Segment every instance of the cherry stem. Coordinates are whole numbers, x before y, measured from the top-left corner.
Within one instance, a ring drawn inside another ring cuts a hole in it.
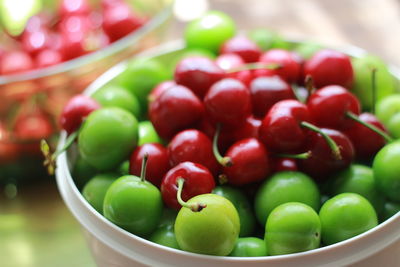
[[[313,79],[311,75],[307,75],[305,78],[305,86],[307,90],[308,93],[306,99],[305,103],[306,101],[307,103],[308,98],[313,94],[316,88],[314,87],[314,83]]]
[[[244,64],[238,67],[227,70],[227,73],[233,73],[245,70],[251,70],[264,69],[275,70],[283,67],[282,66],[282,65],[278,63],[271,63],[267,64],[258,62],[256,63],[252,63]]]
[[[149,157],[148,153],[145,153],[142,160],[141,169],[140,178],[142,182],[145,182],[146,170],[148,158]]]
[[[220,134],[221,128],[220,124],[217,124],[216,132],[213,139],[213,153],[219,164],[220,164],[225,167],[229,167],[233,165],[233,163],[230,157],[223,157],[220,153],[218,147],[218,139]]]
[[[332,138],[321,130],[321,129],[314,125],[310,123],[303,121],[299,124],[301,124],[301,126],[317,133],[318,133],[324,138],[331,150],[335,159],[337,160],[341,160],[342,159],[339,147]]]
[[[185,179],[181,177],[180,176],[177,180],[178,189],[177,194],[177,198],[178,202],[181,206],[189,209],[194,212],[199,212],[203,209],[206,208],[207,205],[202,203],[193,203],[189,204],[182,199],[181,197],[183,188],[185,181]]]
[[[371,72],[371,76],[372,92],[372,105],[371,110],[372,114],[375,114],[376,99],[376,74],[377,70],[376,68],[372,68]]]
[[[280,158],[284,158],[299,159],[307,159],[311,157],[312,153],[311,151],[308,151],[303,153],[297,154],[287,154],[281,153],[273,155]]]
[[[355,121],[361,124],[369,129],[373,131],[385,139],[386,142],[392,142],[393,140],[393,138],[391,137],[386,133],[380,129],[376,127],[376,126],[369,123],[363,121],[355,114],[349,111],[347,111],[346,114],[346,116]]]

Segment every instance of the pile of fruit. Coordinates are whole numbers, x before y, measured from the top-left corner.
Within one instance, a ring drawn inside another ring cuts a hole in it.
[[[90,97],[79,95],[71,99],[62,112],[61,123],[68,134],[65,150],[77,140],[78,155],[71,174],[86,200],[107,219],[131,233],[163,245],[196,253],[225,256],[261,256],[287,254],[310,250],[342,241],[367,231],[400,210],[400,142],[394,139],[399,136],[399,95],[392,95],[395,91],[393,80],[384,63],[372,56],[353,58],[341,52],[312,44],[289,42],[266,30],[251,31],[248,36],[236,34],[235,23],[226,15],[214,10],[188,25],[185,33],[186,49],[165,65],[153,58],[131,60],[124,72]],[[55,158],[63,149],[52,155],[43,142],[47,165],[52,170]],[[373,112],[389,127],[389,132]]]
[[[50,14],[49,10],[45,10],[38,14],[31,17],[27,22],[24,30],[19,34],[15,35],[11,35],[13,42],[10,39],[7,47],[0,46],[0,75],[6,75],[28,71],[34,69],[51,66],[89,53],[102,48],[136,30],[144,24],[146,19],[141,17],[134,13],[130,6],[123,0],[102,0],[98,8],[91,7],[89,0],[61,0],[58,9],[54,14]]]

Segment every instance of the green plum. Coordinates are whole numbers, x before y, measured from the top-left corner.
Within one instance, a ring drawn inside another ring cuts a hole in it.
[[[255,227],[255,217],[251,205],[249,201],[243,193],[238,189],[228,186],[218,186],[213,189],[212,193],[219,195],[228,199],[234,205],[238,212],[240,220],[240,232],[239,236],[242,237],[250,236],[253,232]]]
[[[395,142],[388,144],[379,151],[376,155],[373,162],[373,170],[375,179],[377,186],[381,193],[391,200],[396,202],[400,202],[400,141],[395,141]]]
[[[107,191],[110,186],[120,175],[113,173],[106,173],[102,174],[99,174],[90,179],[88,183],[83,187],[82,194],[91,206],[96,209],[99,213],[103,214],[103,208],[104,198]]]
[[[225,198],[215,194],[202,194],[194,197],[189,200],[186,205],[181,208],[177,216],[174,228],[179,247],[183,250],[196,253],[223,256],[229,255],[234,247],[240,231],[240,221],[238,213],[232,203]],[[186,206],[199,205],[200,203],[203,208],[199,211],[194,211]]]
[[[298,53],[302,58],[307,59],[311,58],[316,52],[322,49],[322,47],[320,44],[312,42],[303,42],[301,43],[300,43],[295,47],[294,52]]]
[[[92,96],[102,107],[119,107],[124,109],[130,112],[137,118],[141,116],[141,109],[140,104],[136,96],[124,89],[119,86],[111,84],[95,92]]]
[[[383,221],[388,219],[399,212],[400,212],[400,203],[397,203],[388,201],[384,204],[384,208],[383,210],[382,219]]]
[[[400,139],[400,112],[395,114],[394,114],[387,123],[386,126],[389,132],[394,138],[399,139]]]
[[[376,101],[378,101],[389,95],[393,94],[395,91],[395,87],[394,80],[387,67],[385,63],[379,58],[375,56],[370,55],[366,55],[359,58],[352,58],[352,64],[354,71],[354,82],[352,92],[357,96],[361,103],[364,110],[370,110],[374,104],[373,101],[372,69],[376,69]]]
[[[329,245],[345,240],[360,234],[374,227],[378,224],[377,215],[373,207],[367,199],[356,193],[342,193],[326,201],[322,207],[319,214],[320,216],[322,227],[322,240],[324,244]]]
[[[267,250],[265,242],[262,239],[254,237],[242,237],[237,239],[237,241],[234,248],[230,254],[229,255],[229,256],[236,257],[256,257],[267,256]]]
[[[72,176],[77,187],[80,189],[94,176],[96,175],[98,171],[80,156],[78,156],[73,167],[72,172]]]
[[[283,49],[288,50],[292,47],[291,43],[287,41],[283,38],[277,33],[266,29],[260,28],[261,29],[256,29],[252,30],[249,34],[249,38],[252,40],[264,51],[271,49]]]
[[[176,238],[174,231],[174,225],[177,214],[177,212],[176,211],[171,209],[165,208],[163,211],[162,217],[156,230],[150,235],[149,240],[158,244],[177,249],[180,249],[178,244]]]
[[[314,210],[318,211],[320,204],[320,194],[317,186],[311,178],[305,174],[299,172],[289,171],[285,171],[283,172],[279,172],[275,174],[263,183],[256,194],[255,201],[255,210],[257,218],[261,225],[264,225],[271,211],[278,206],[284,203],[291,202],[300,202],[311,206]]]
[[[221,45],[227,40],[233,37],[236,33],[236,26],[234,22],[231,17],[226,14],[219,11],[209,11],[201,17],[193,21],[188,24],[185,30],[184,37],[186,44],[188,48],[197,48],[209,50],[212,52],[217,53],[219,50]]]
[[[265,242],[269,255],[277,255],[288,254],[306,251],[318,248],[320,246],[321,234],[321,221],[314,209],[302,203],[296,202],[288,202],[277,207],[272,211],[266,223],[265,230]]]
[[[333,181],[331,185],[331,195],[335,195],[346,192],[359,194],[367,199],[374,207],[378,214],[382,213],[383,206],[385,201],[383,195],[377,190],[374,177],[372,168],[362,165],[354,164],[346,169],[336,174],[332,177]]]
[[[376,115],[378,119],[382,121],[386,126],[394,115],[400,113],[400,94],[394,94],[389,96],[388,96],[377,102],[376,107]]]
[[[78,145],[81,157],[99,171],[110,171],[116,168],[126,159],[136,146],[138,137],[138,125],[136,118],[129,112],[123,109],[115,107],[108,108],[102,108],[91,113],[81,127],[78,139]]]
[[[138,127],[139,135],[138,146],[140,146],[147,143],[162,143],[162,141],[160,137],[158,135],[153,125],[150,121],[141,121],[140,123],[139,121]]]
[[[130,161],[128,160],[126,160],[122,162],[118,169],[118,173],[121,175],[128,175],[129,173]]]

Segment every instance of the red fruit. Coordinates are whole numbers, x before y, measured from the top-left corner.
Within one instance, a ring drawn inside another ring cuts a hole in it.
[[[277,152],[286,153],[296,153],[304,147],[304,143],[309,131],[301,126],[301,122],[310,122],[310,115],[307,106],[296,100],[282,100],[271,107],[271,108],[264,118],[259,130],[260,140],[270,149]]]
[[[318,90],[309,97],[307,105],[312,118],[318,126],[336,129],[344,129],[348,128],[355,123],[355,122],[346,115],[347,111],[357,115],[360,114],[360,104],[357,98],[342,86],[334,85],[330,86],[326,86]]]
[[[289,171],[298,171],[296,160],[291,158],[276,158],[273,160],[274,166],[274,172]]]
[[[253,74],[251,70],[244,70],[240,71],[228,73],[225,75],[229,78],[232,78],[241,81],[244,85],[248,86],[246,87],[250,86],[250,84],[253,78]]]
[[[93,99],[87,96],[83,95],[76,95],[70,99],[64,107],[61,114],[60,119],[60,123],[62,128],[70,134],[79,128],[83,120],[92,112],[100,108],[100,105]]]
[[[77,15],[72,15],[74,16],[69,16],[62,19],[59,24],[58,26],[60,34],[61,33],[79,33],[83,35],[84,35],[90,31],[90,21],[88,17],[87,16]]]
[[[4,127],[4,126],[0,124],[0,165],[8,164],[13,162],[18,158],[19,154],[19,152],[18,145],[13,142],[10,141],[9,133],[7,131]]]
[[[183,178],[185,181],[182,192],[182,199],[186,201],[195,196],[202,194],[210,193],[215,186],[215,182],[213,177],[207,168],[197,163],[188,162],[184,162],[179,164],[167,172],[162,181],[161,188],[161,193],[165,204],[169,207],[177,210],[181,208],[181,206],[177,200],[177,192],[178,188],[177,183],[178,178]]]
[[[185,129],[192,128],[204,116],[204,108],[203,104],[193,92],[186,87],[180,85],[176,85],[169,88],[157,98],[149,104],[149,117],[157,132],[162,138],[169,139],[173,137],[177,133]]]
[[[244,62],[241,57],[236,54],[221,54],[216,58],[215,62],[221,69],[226,71],[240,67],[244,64]]]
[[[26,53],[22,51],[9,51],[11,52],[7,52],[2,56],[2,60],[0,62],[0,74],[2,75],[6,75],[18,73],[28,71],[34,68],[34,64],[30,56]]]
[[[21,44],[22,42],[22,47],[24,51],[32,55],[35,55],[42,51],[47,47],[50,40],[49,39],[47,31],[43,29],[40,30],[32,32],[25,32],[22,37]]]
[[[272,49],[262,54],[259,60],[262,63],[268,64],[275,63],[281,66],[274,70],[275,73],[280,76],[285,80],[290,83],[297,82],[300,76],[301,72],[301,62],[299,62],[299,56],[289,51],[281,49]]]
[[[205,108],[210,118],[215,122],[230,126],[242,124],[251,113],[251,100],[249,91],[244,84],[237,80],[228,78],[216,82],[208,91],[204,99]]]
[[[61,54],[58,51],[47,49],[38,53],[38,54],[35,59],[36,61],[36,67],[38,68],[42,68],[52,66],[58,64],[62,62],[62,58]]]
[[[243,124],[239,127],[223,127],[220,134],[218,142],[220,148],[224,150],[228,148],[227,146],[231,146],[234,143],[240,140],[253,137],[254,138],[259,138],[259,129],[261,125],[261,120],[257,119],[250,115]]]
[[[34,112],[34,113],[21,116],[16,120],[14,127],[14,135],[17,139],[26,141],[29,140],[37,140],[49,138],[52,134],[54,130],[53,126],[49,119],[45,114],[38,112]]]
[[[169,88],[175,85],[176,85],[175,81],[164,81],[159,84],[154,88],[153,88],[148,97],[149,102],[151,102],[155,100],[165,91]]]
[[[59,9],[59,15],[62,17],[74,15],[88,15],[90,11],[90,9],[89,4],[87,0],[62,0]]]
[[[258,61],[259,58],[261,54],[261,49],[257,46],[258,45],[249,39],[243,36],[236,36],[226,41],[222,46],[220,50],[221,55],[222,54],[226,54],[230,53],[239,55],[246,63],[250,63]]]
[[[219,166],[214,156],[213,152],[212,143],[210,139],[203,133],[194,129],[190,129],[179,132],[170,142],[168,146],[168,155],[170,162],[171,166],[175,166],[182,162],[189,161],[194,163],[198,163],[208,168],[211,173],[216,174]]]
[[[350,89],[352,85],[353,81],[353,70],[350,58],[346,55],[340,52],[333,50],[325,49],[317,52],[308,60],[306,62],[304,66],[304,77],[310,75],[313,79],[315,86],[318,88],[329,85],[339,85]]]
[[[147,153],[148,158],[145,176],[146,180],[158,187],[160,187],[162,179],[169,169],[170,167],[168,157],[167,149],[160,144],[154,143],[148,143],[141,146],[138,146],[133,152],[130,158],[130,162],[129,173],[133,175],[140,176],[142,163],[144,157]]]
[[[210,87],[216,82],[224,78],[225,74],[223,70],[214,62],[210,59],[206,57],[201,57],[197,56],[195,57],[188,57],[181,60],[177,65],[175,69],[174,78],[177,83],[185,86],[192,90],[196,95],[202,99],[207,92]]]
[[[85,54],[89,51],[87,43],[87,38],[89,33],[90,27],[89,19],[87,17],[79,16],[72,16],[68,17],[60,23],[61,45],[60,49],[62,53],[64,59],[69,60],[81,56]]]
[[[264,117],[265,115],[274,104],[282,100],[287,99],[295,99],[295,96],[293,90],[289,84],[283,80],[278,76],[273,76],[271,77],[260,77],[253,80],[250,85],[250,90],[253,110],[253,114],[258,117]]]
[[[354,123],[350,128],[344,131],[344,132],[350,139],[354,145],[355,151],[357,157],[363,159],[370,159],[386,144],[386,140],[382,136],[361,124],[359,123]],[[373,114],[367,113],[362,113],[359,117],[359,119],[376,127],[386,133],[388,133],[384,126]]]
[[[20,36],[21,37],[27,33],[31,33],[43,30],[49,29],[50,17],[42,13],[41,14],[35,15],[30,17],[27,22],[25,26],[25,28],[23,32]]]
[[[243,185],[262,180],[268,176],[270,169],[268,155],[267,151],[262,143],[255,138],[248,138],[239,141],[232,145],[224,156],[230,158],[233,166],[224,167],[222,172],[227,176],[228,183],[235,185]]]
[[[324,128],[320,129],[334,140],[339,148],[341,158],[339,159],[335,158],[330,147],[328,145],[324,138],[319,134],[314,132],[310,132],[305,144],[307,151],[311,151],[311,156],[307,159],[298,160],[300,170],[308,174],[317,179],[325,180],[329,178],[329,176],[335,172],[345,168],[350,165],[354,157],[354,150],[353,145],[348,137],[342,133],[336,130]]]

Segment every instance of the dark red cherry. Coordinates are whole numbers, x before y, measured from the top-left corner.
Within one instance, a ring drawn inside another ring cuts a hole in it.
[[[253,137],[254,138],[259,138],[259,129],[261,125],[261,120],[257,119],[250,115],[240,127],[222,127],[220,135],[218,141],[219,147],[223,150],[228,149],[227,145],[229,146],[238,141],[244,139]]]
[[[49,49],[46,49],[40,52],[39,52],[35,59],[37,69],[38,68],[42,68],[47,67],[58,64],[62,62],[62,56],[58,51]]]
[[[282,100],[287,99],[295,99],[295,96],[293,90],[290,85],[278,76],[273,76],[267,77],[259,77],[253,80],[250,85],[250,89],[253,111],[253,113],[255,116],[263,118],[265,115],[274,104]]]
[[[204,99],[205,108],[210,118],[217,123],[221,123],[224,125],[241,125],[251,113],[251,100],[249,91],[244,84],[237,80],[229,78],[226,78],[215,83],[208,91]]]
[[[83,95],[76,95],[69,100],[64,107],[61,114],[60,119],[60,123],[62,128],[69,134],[77,130],[80,126],[83,120],[92,112],[100,108],[100,105],[93,99],[87,96]]]
[[[4,54],[0,62],[0,74],[5,75],[13,74],[28,71],[34,68],[34,64],[30,56],[26,53],[22,51],[9,51]]]
[[[156,186],[159,187],[164,176],[170,168],[167,149],[160,144],[156,143],[147,143],[137,147],[133,152],[130,158],[129,173],[133,175],[140,176],[142,165],[142,160],[147,153],[148,157],[146,171],[146,180],[147,180]]]
[[[165,204],[169,207],[175,209],[180,209],[181,205],[178,203],[177,196],[177,189],[178,191],[177,180],[182,177],[185,181],[182,193],[182,199],[186,201],[193,197],[197,195],[203,194],[210,193],[215,186],[215,182],[213,177],[207,168],[197,163],[188,162],[184,162],[179,164],[167,172],[162,181],[161,188],[161,193]]]
[[[177,65],[175,69],[174,78],[177,83],[185,86],[192,90],[196,95],[202,99],[207,92],[210,87],[216,82],[220,80],[225,77],[225,72],[213,61],[206,57],[202,57],[197,56],[193,57],[188,57],[181,60]]]
[[[148,97],[148,101],[151,102],[155,100],[157,98],[165,91],[169,88],[175,85],[176,85],[175,81],[163,81],[155,87],[153,88]]]
[[[226,71],[238,68],[242,66],[245,63],[241,57],[236,54],[221,54],[216,58],[215,63],[222,69]]]
[[[203,104],[197,96],[190,90],[186,87],[181,85],[174,85],[166,90],[157,98],[149,104],[149,117],[157,132],[162,138],[169,139],[173,137],[178,132],[189,128],[193,128],[204,115],[204,108]]]
[[[257,46],[258,45],[246,37],[244,36],[239,35],[232,38],[228,40],[221,46],[220,53],[222,54],[226,54],[230,53],[239,55],[246,63],[252,63],[258,61],[259,58],[261,54],[261,49]]]
[[[190,129],[179,132],[170,142],[168,146],[168,155],[171,166],[175,166],[182,162],[188,161],[200,164],[208,168],[211,173],[217,174],[219,166],[214,156],[213,152],[212,143],[210,139],[203,133],[194,129]]]
[[[300,76],[301,72],[301,61],[300,63],[298,55],[286,50],[280,49],[272,49],[262,54],[259,60],[262,63],[268,64],[275,63],[279,65],[279,67],[273,71],[280,76],[285,80],[290,83],[297,82]]]
[[[317,52],[308,60],[304,63],[304,77],[310,75],[313,79],[315,86],[318,88],[329,85],[339,85],[350,89],[352,85],[354,76],[350,58],[346,55],[338,51],[326,49]]]
[[[289,171],[298,171],[297,163],[295,159],[289,158],[274,158],[273,162],[274,166],[274,172]]]

